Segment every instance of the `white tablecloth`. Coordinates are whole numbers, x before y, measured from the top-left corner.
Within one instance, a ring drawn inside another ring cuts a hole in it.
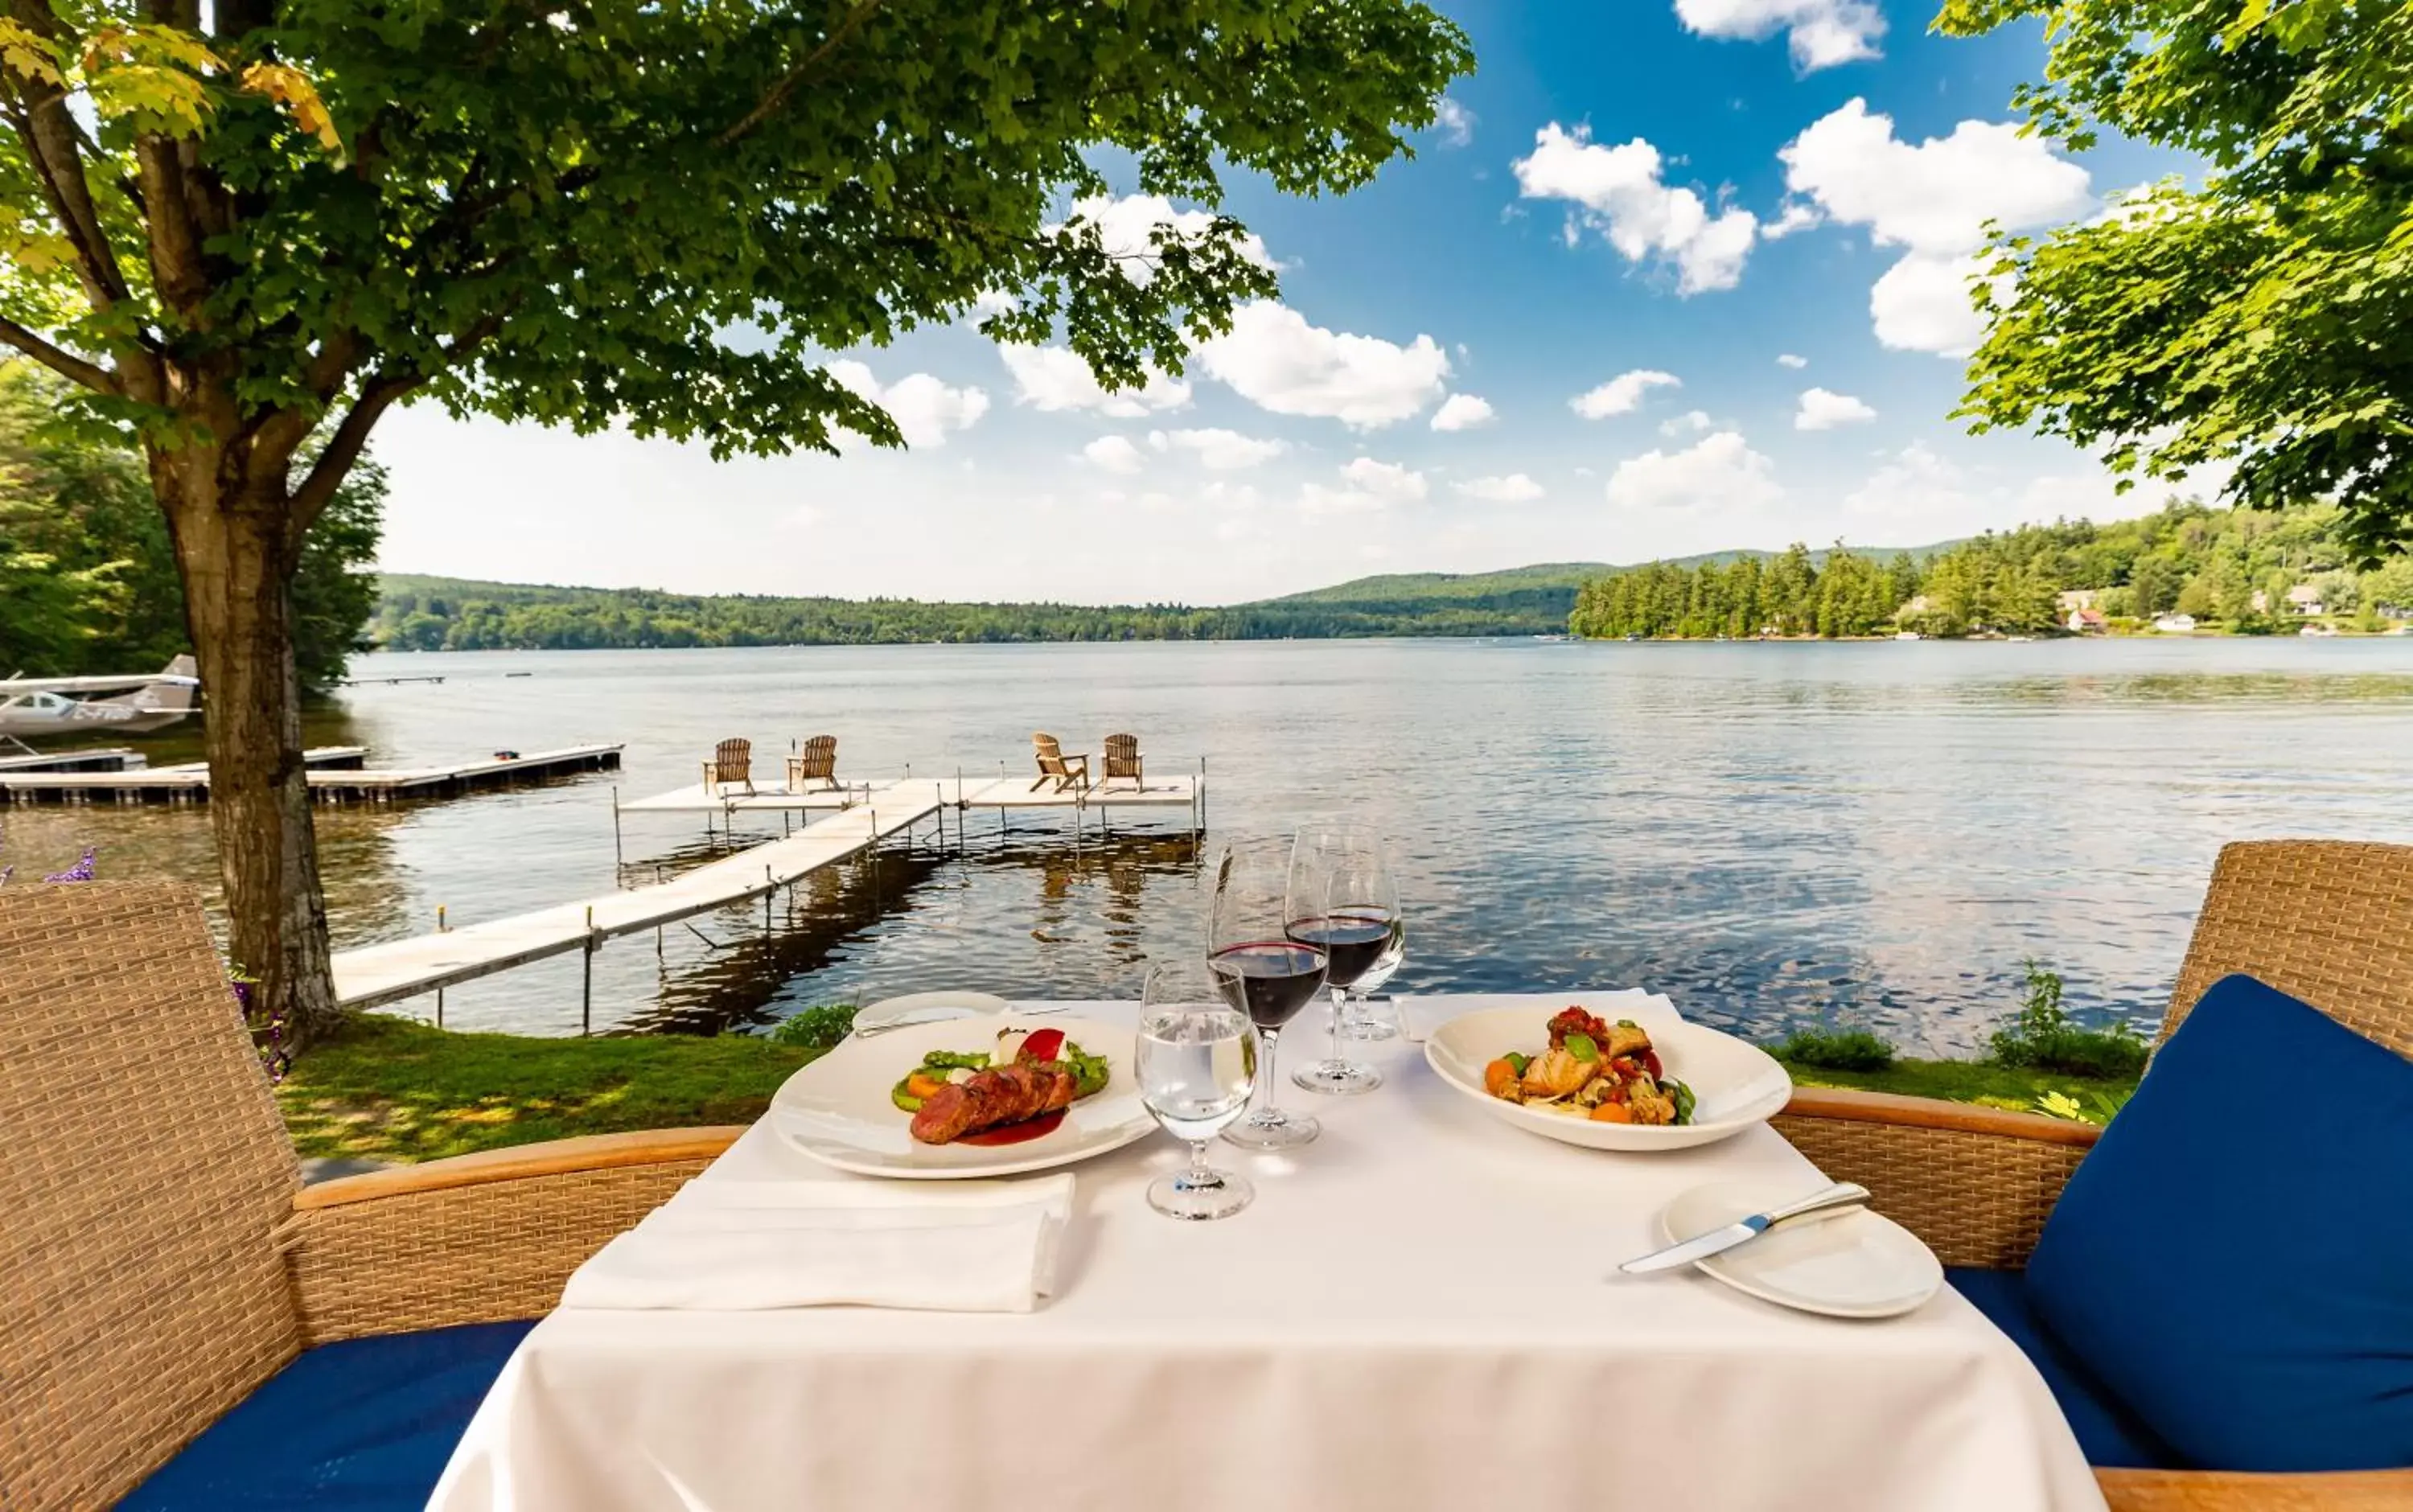
[[[1168,1136],[1083,1164],[1056,1298],[1028,1316],[826,1309],[747,1313],[559,1311],[533,1330],[478,1414],[430,1505],[449,1512],[503,1509],[877,1512],[925,1504],[957,1512],[1598,1512],[1598,1508],[2064,1512],[2104,1505],[2050,1393],[2016,1348],[1949,1288],[1910,1317],[1873,1324],[1807,1316],[1745,1297],[1697,1273],[1610,1280],[1615,1262],[1656,1246],[1655,1214],[1676,1193],[1705,1181],[1775,1176],[1812,1189],[1819,1173],[1769,1128],[1695,1151],[1627,1157],[1562,1147],[1498,1122],[1429,1073],[1415,1044],[1359,1045],[1389,1080],[1371,1096],[1336,1101],[1285,1089],[1283,1100],[1324,1119],[1322,1140],[1287,1157],[1217,1150],[1257,1183],[1255,1205],[1221,1223],[1180,1224],[1147,1208],[1141,1188],[1182,1154]],[[847,1179],[786,1146],[765,1119],[698,1179]],[[1406,1000],[1419,1025],[1514,998]],[[1286,1069],[1321,1053],[1311,1014],[1284,1041]],[[1614,994],[1536,997],[1537,1015]],[[1088,1005],[1089,1016],[1131,1015],[1131,1005]]]

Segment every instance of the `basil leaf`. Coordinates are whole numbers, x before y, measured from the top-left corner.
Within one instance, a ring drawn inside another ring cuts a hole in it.
[[[1532,1058],[1520,1053],[1511,1052],[1503,1058],[1509,1062],[1517,1075],[1521,1078],[1530,1065]]]
[[[1579,1061],[1590,1062],[1597,1061],[1600,1058],[1600,1052],[1596,1044],[1589,1035],[1581,1033],[1570,1033],[1564,1037],[1563,1047]]]

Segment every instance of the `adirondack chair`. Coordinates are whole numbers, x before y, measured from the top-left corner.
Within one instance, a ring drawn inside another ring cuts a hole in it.
[[[1052,780],[1058,793],[1074,789],[1086,791],[1090,781],[1088,754],[1065,755],[1057,737],[1046,733],[1035,733],[1032,737],[1039,776],[1029,790],[1035,792]]]
[[[2285,992],[2399,1055],[2413,1058],[2413,847],[2347,842],[2279,840],[2233,843],[2221,852],[2158,1039],[2167,1040],[2214,982],[2243,972]],[[2063,1189],[2101,1133],[2095,1126],[2025,1113],[1892,1094],[1803,1088],[1773,1125],[1831,1178],[1870,1187],[1875,1208],[1919,1235],[1962,1287],[1960,1270],[2002,1274],[2022,1270]],[[2113,1512],[2369,1512],[2413,1506],[2413,1468],[2302,1475],[2098,1466],[2095,1475]],[[1996,1307],[1971,1296],[1992,1317]],[[2065,1386],[2047,1371],[2058,1396]]]
[[[835,778],[836,741],[835,736],[818,735],[806,740],[800,752],[787,759],[787,788],[790,793],[803,793],[810,788],[824,791],[837,790],[842,786]]]
[[[1106,735],[1103,745],[1103,776],[1099,784],[1102,789],[1118,780],[1128,780],[1135,789],[1145,787],[1142,773],[1142,757],[1137,737],[1128,733]]]
[[[11,1512],[289,1506],[419,1507],[518,1339],[555,1303],[570,1270],[699,1173],[742,1130],[676,1130],[566,1139],[302,1185],[295,1153],[193,890],[176,883],[94,882],[73,886],[10,887],[0,900],[0,1502]]]
[[[750,741],[739,737],[718,742],[712,758],[703,763],[703,781],[707,796],[725,797],[729,788],[742,784],[747,794],[753,795],[755,791],[750,775]]]

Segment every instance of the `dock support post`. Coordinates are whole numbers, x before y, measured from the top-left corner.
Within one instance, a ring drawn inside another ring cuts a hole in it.
[[[583,944],[582,1018],[582,1038],[591,1034],[591,1008],[592,965],[596,950],[591,905],[584,912],[586,935]]]
[[[623,851],[617,783],[611,786],[612,808],[615,853],[615,866],[626,865]]]
[[[443,987],[438,986],[436,993],[436,1026],[440,1030],[444,1028],[445,1016],[445,995]],[[448,932],[447,905],[438,904],[437,926],[438,934]]]

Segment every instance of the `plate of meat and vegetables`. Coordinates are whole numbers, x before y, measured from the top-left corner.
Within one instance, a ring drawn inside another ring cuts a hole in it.
[[[1781,1064],[1756,1045],[1716,1030],[1669,1017],[1655,1017],[1648,1028],[1631,1019],[1606,1019],[1575,1006],[1547,1016],[1517,1007],[1472,1012],[1448,1021],[1426,1040],[1427,1060],[1450,1087],[1477,1100],[1502,1120],[1545,1137],[1589,1148],[1629,1151],[1681,1149],[1728,1138],[1781,1111],[1792,1093],[1791,1080]]]
[[[848,1040],[790,1078],[774,1098],[770,1113],[778,1134],[805,1152],[842,1171],[905,1178],[972,1178],[1025,1173],[1077,1162],[1132,1143],[1156,1129],[1138,1095],[1131,1056],[1132,1030],[1090,1020],[1032,1015],[1027,1022],[1011,1014],[914,1025]]]

